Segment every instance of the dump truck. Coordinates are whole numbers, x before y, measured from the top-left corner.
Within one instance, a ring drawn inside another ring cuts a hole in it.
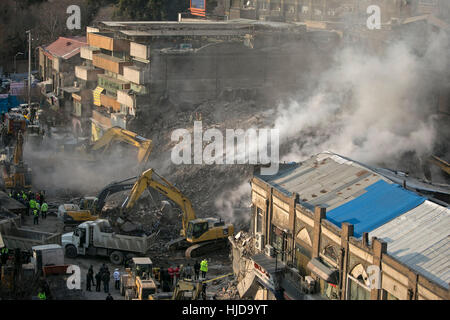
[[[10,249],[19,249],[23,251],[31,251],[33,246],[37,246],[49,244],[61,244],[61,233],[53,233],[45,232],[23,228],[18,225],[20,220],[12,219],[6,219],[1,221],[0,222],[0,232],[6,247]]]
[[[133,187],[133,183],[126,183],[130,180],[135,179],[135,177],[118,182],[113,182],[100,191],[97,197],[86,196],[81,199],[78,205],[74,204],[63,204],[58,207],[58,218],[64,222],[64,230],[68,227],[72,227],[86,221],[93,221],[99,218],[106,201],[107,197],[115,193],[131,189]]]
[[[79,255],[84,256],[102,256],[109,257],[113,264],[120,265],[127,258],[131,258],[136,255],[145,256],[152,245],[159,232],[148,235],[144,233],[140,236],[134,236],[119,234],[114,232],[108,220],[104,219],[100,219],[93,221],[87,221],[80,224],[73,232],[62,234],[62,245],[65,251],[65,255],[70,258],[74,258]]]

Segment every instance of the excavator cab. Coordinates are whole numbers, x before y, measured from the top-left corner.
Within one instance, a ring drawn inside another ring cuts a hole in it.
[[[200,238],[204,233],[208,231],[208,222],[204,220],[198,219],[194,220],[193,220],[188,223],[187,235],[186,235],[188,239],[193,239]]]
[[[98,198],[94,197],[85,197],[81,199],[80,202],[79,206],[80,210],[89,210],[93,209],[98,200]]]

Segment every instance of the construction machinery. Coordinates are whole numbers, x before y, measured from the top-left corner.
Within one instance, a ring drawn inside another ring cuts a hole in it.
[[[133,180],[137,177],[133,177],[119,182],[115,182],[110,184],[100,191],[97,197],[83,197],[80,201],[78,205],[74,204],[63,204],[58,207],[58,216],[64,223],[64,230],[68,227],[75,226],[86,221],[93,221],[99,218],[106,201],[106,198],[112,194],[131,189],[134,184],[132,183],[127,183],[127,181]]]
[[[73,232],[62,234],[62,245],[65,251],[65,255],[70,258],[75,258],[79,255],[96,256],[102,256],[109,257],[112,263],[118,265],[122,264],[125,259],[136,255],[145,256],[154,242],[159,232],[148,234],[142,231],[140,235],[127,235],[115,233],[108,220],[104,219],[98,219],[94,221],[88,221],[81,223]]]
[[[12,160],[8,160],[8,156],[3,154],[1,161],[2,176],[3,180],[4,188],[11,190],[16,190],[31,189],[31,169],[24,163],[23,158],[23,150],[24,140],[23,136],[22,131],[17,132],[17,137],[12,157]]]
[[[147,257],[132,257],[132,264],[131,268],[126,269],[127,273],[121,275],[120,282],[120,291],[122,295],[124,295],[126,300],[145,300],[149,299],[149,296],[156,293],[157,289],[157,285],[152,277],[153,265],[151,259]]]
[[[223,220],[211,217],[207,218],[197,218],[190,200],[177,188],[164,178],[155,173],[153,169],[149,169],[142,173],[134,185],[129,195],[121,207],[122,215],[127,216],[125,212],[133,207],[144,191],[148,188],[152,188],[176,203],[182,211],[182,228],[180,232],[181,237],[172,241],[167,244],[167,249],[171,250],[178,249],[186,249],[185,254],[187,258],[200,256],[208,252],[216,250],[225,247],[228,243],[228,236],[234,235],[234,226],[230,224],[225,225]],[[162,181],[156,181],[152,176],[156,176]]]
[[[152,150],[153,146],[152,140],[148,139],[128,130],[117,127],[112,127],[105,132],[100,139],[91,144],[83,145],[75,149],[77,153],[82,155],[82,160],[95,161],[105,155],[109,151],[114,142],[121,143],[121,142],[126,143],[135,147],[138,149],[137,156],[138,164],[142,166],[147,162]]]
[[[444,160],[438,157],[433,155],[429,159],[430,162],[439,167],[443,171],[449,175],[450,175],[450,164]]]

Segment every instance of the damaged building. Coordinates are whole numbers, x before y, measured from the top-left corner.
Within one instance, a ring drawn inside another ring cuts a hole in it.
[[[364,300],[449,300],[450,264],[449,247],[450,211],[445,204],[432,202],[429,198],[407,189],[364,165],[332,153],[323,152],[301,163],[282,164],[277,175],[266,176],[255,173],[252,182],[252,211],[251,236],[244,237],[240,234],[229,240],[232,244],[233,270],[239,283],[238,288],[241,297],[261,299],[317,299]]]
[[[81,49],[81,57],[83,61],[75,70],[76,76],[83,87],[91,91],[94,108],[90,119],[92,126],[91,137],[95,142],[109,127],[116,126],[128,129],[134,117],[156,118],[161,111],[151,107],[164,101],[170,101],[175,104],[188,104],[192,105],[227,95],[233,100],[238,91],[247,97],[269,92],[284,92],[295,89],[304,78],[308,68],[319,61],[318,56],[329,56],[340,42],[340,36],[334,32],[329,32],[327,37],[314,38],[309,35],[304,25],[258,21],[242,19],[236,21],[216,22],[212,21],[202,22],[100,22],[94,27],[87,28],[87,40],[88,46]],[[89,104],[89,96],[79,98],[82,114]],[[291,72],[296,68],[300,72]],[[320,61],[331,61],[325,58]]]

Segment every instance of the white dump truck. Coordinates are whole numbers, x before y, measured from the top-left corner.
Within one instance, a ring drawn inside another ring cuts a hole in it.
[[[126,259],[135,256],[145,256],[148,251],[153,244],[155,239],[159,232],[153,233],[149,235],[145,234],[141,236],[134,236],[115,233],[111,227],[109,221],[105,219],[100,219],[93,221],[82,222],[73,232],[62,234],[62,245],[65,251],[65,255],[70,258],[74,258],[79,255],[100,256],[104,256],[109,257],[112,263],[117,264],[121,264]]]

